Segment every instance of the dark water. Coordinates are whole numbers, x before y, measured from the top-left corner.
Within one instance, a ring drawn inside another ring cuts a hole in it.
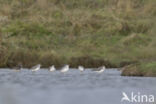
[[[121,102],[122,94],[123,91],[129,95],[131,92],[145,94],[151,94],[155,96],[156,98],[156,78],[142,77],[124,77],[120,76],[121,72],[114,69],[108,70],[107,69],[104,73],[100,74],[94,72],[90,70],[87,70],[83,73],[81,73],[77,70],[71,70],[65,74],[60,73],[59,71],[53,72],[48,72],[48,70],[41,70],[37,72],[34,72],[34,73],[30,71],[25,69],[20,72],[15,72],[11,70],[7,69],[0,69],[0,104],[124,104],[128,102]]]

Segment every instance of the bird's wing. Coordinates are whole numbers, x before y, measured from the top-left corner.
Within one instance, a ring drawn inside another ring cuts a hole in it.
[[[31,68],[31,69],[35,69],[40,65],[36,65]]]
[[[100,71],[102,67],[97,67],[99,68],[95,68],[95,71]]]

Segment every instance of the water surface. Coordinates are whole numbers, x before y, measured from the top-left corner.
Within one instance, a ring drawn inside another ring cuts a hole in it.
[[[126,77],[120,76],[121,72],[115,69],[109,69],[104,72],[105,73],[99,74],[94,72],[90,70],[86,70],[86,71],[82,73],[77,70],[71,70],[67,73],[63,74],[58,71],[54,72],[50,72],[47,70],[41,70],[37,72],[32,72],[26,69],[25,69],[20,72],[14,72],[13,70],[5,69],[0,69],[0,104],[121,104],[122,92],[126,92],[128,95],[132,92],[136,93],[140,92],[142,94],[151,94],[155,96],[156,96],[156,78],[144,77]],[[123,104],[127,103],[128,102],[124,102]]]

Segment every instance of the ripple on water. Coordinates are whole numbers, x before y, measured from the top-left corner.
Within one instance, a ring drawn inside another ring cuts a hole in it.
[[[41,70],[37,72],[32,72],[28,70],[23,70],[20,72],[15,72],[11,70],[7,69],[1,69],[0,72],[0,104],[44,104],[42,103],[51,104],[86,104],[96,104],[94,103],[103,104],[116,104],[120,104],[120,102],[122,95],[122,91],[128,92],[132,92],[132,91],[136,92],[139,91],[143,93],[149,93],[156,94],[156,88],[155,90],[156,82],[156,78],[151,78],[145,77],[147,78],[139,77],[126,77],[120,76],[121,72],[117,70],[114,69],[110,70],[106,70],[104,73],[100,74],[94,72],[90,70],[86,70],[86,71],[82,73],[77,70],[71,70],[68,72],[64,74],[59,72],[59,71],[54,72],[50,72],[47,70]]]

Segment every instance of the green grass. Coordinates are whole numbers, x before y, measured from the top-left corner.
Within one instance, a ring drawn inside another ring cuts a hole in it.
[[[151,72],[151,73],[156,75],[156,62],[147,62],[149,63],[144,63],[140,65],[140,69],[142,69],[144,73],[146,73]]]
[[[124,68],[123,73],[122,71],[122,75],[135,76],[143,76],[150,77],[148,76],[152,77],[156,77],[156,61],[152,61],[154,62],[143,62],[136,64],[130,65]]]
[[[109,62],[109,67],[119,67],[126,63],[156,61],[156,34],[156,25],[155,21],[156,15],[156,2],[152,0],[97,0],[99,1],[91,0],[67,0],[69,1],[61,0],[35,0],[37,1],[29,0],[22,0],[20,1],[16,0],[12,1],[8,0],[0,0],[0,56],[0,67],[9,67],[17,64],[21,62],[25,64],[25,67],[29,67],[37,63],[41,63],[46,67],[51,64],[55,64],[59,66],[66,63],[70,63],[74,66],[79,65],[81,62],[80,58],[88,57],[89,61],[85,62],[87,67],[93,67],[104,64]],[[72,59],[76,60],[75,63],[72,63]],[[45,60],[48,60],[46,65]],[[38,59],[34,60],[36,56]],[[31,63],[26,63],[28,61]]]

